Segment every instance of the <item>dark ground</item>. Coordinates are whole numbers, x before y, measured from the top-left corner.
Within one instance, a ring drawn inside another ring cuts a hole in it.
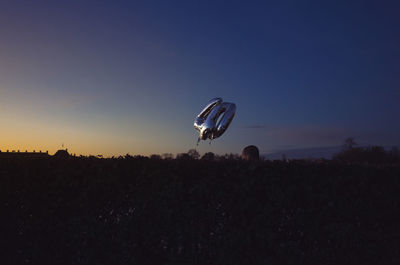
[[[1,264],[203,264],[400,264],[400,166],[389,166],[347,165],[334,162],[315,163],[305,162],[260,162],[254,163],[232,160],[218,161],[186,160],[153,160],[142,158],[116,159],[92,159],[77,158],[68,160],[46,159],[0,159]]]

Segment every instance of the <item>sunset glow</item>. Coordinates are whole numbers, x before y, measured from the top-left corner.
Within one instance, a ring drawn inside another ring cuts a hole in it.
[[[292,5],[260,3],[246,4],[230,3],[228,7],[222,3],[152,3],[148,2],[116,3],[43,1],[39,3],[14,1],[0,9],[0,150],[41,150],[53,153],[64,144],[73,154],[115,156],[127,154],[180,153],[196,147],[197,133],[193,127],[193,120],[206,101],[216,96],[237,104],[236,116],[226,133],[210,145],[204,141],[198,148],[199,152],[239,153],[245,145],[254,144],[264,153],[287,149],[332,146],[339,146],[346,137],[354,137],[363,145],[377,144],[389,147],[400,144],[400,124],[397,117],[400,110],[398,69],[399,55],[398,18],[393,9],[369,4],[361,6],[323,5],[311,10],[308,5],[297,3]]]

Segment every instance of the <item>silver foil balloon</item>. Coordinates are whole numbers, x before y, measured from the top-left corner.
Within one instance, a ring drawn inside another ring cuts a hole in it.
[[[235,103],[223,102],[222,98],[212,98],[209,102],[196,118],[194,122],[194,128],[199,131],[199,140],[214,139],[219,137],[225,132],[232,120],[235,114],[236,107]]]

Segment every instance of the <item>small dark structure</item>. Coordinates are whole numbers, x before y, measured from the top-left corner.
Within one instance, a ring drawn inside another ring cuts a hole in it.
[[[259,160],[259,151],[257,147],[253,145],[251,145],[246,147],[245,147],[242,152],[241,158],[244,160],[252,161],[256,161]]]
[[[37,152],[33,151],[33,152],[24,151],[26,152],[20,152],[20,150],[15,151],[15,150],[10,151],[10,150],[5,151],[7,152],[2,152],[0,149],[0,158],[12,159],[17,158],[30,158],[28,159],[35,158],[47,158],[51,156],[48,153],[48,151],[44,152],[41,151]]]
[[[55,153],[53,157],[58,158],[66,158],[70,157],[70,154],[68,153],[68,149],[61,149],[59,150]]]

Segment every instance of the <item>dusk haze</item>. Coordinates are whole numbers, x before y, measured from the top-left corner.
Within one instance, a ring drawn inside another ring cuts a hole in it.
[[[400,112],[400,33],[399,4],[393,1],[102,1],[5,1],[0,8],[0,150],[43,150],[53,154],[63,145],[76,155],[103,155],[107,157],[129,154],[142,155],[185,152],[195,146],[200,153],[213,152],[217,154],[238,153],[248,144],[257,145],[261,154],[291,149],[338,147],[348,137],[352,137],[362,146],[379,145],[388,148],[400,145],[400,124],[398,116]],[[225,134],[211,143],[202,142],[196,147],[198,135],[193,126],[193,120],[208,101],[216,96],[237,105],[235,117]]]

